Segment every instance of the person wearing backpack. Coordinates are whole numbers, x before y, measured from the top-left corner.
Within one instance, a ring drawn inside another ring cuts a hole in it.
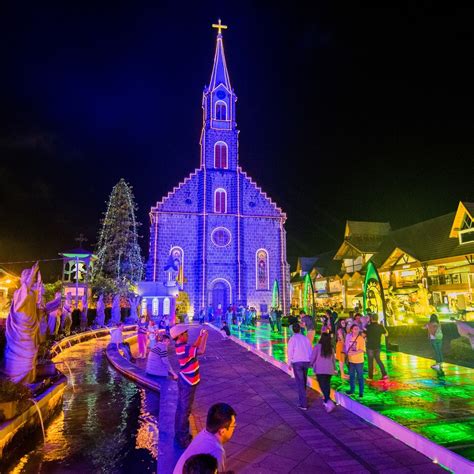
[[[438,318],[436,314],[431,314],[429,323],[425,325],[425,329],[427,329],[429,338],[434,351],[436,364],[432,365],[431,368],[438,370],[442,370],[443,356],[442,349],[443,335],[440,324]]]
[[[345,347],[345,351],[348,357],[349,367],[349,376],[350,390],[346,393],[351,396],[355,391],[355,379],[357,374],[359,390],[359,397],[362,398],[364,390],[364,376],[363,371],[364,359],[364,355],[366,351],[366,347],[365,338],[360,333],[360,329],[357,324],[353,324],[351,330],[346,339]]]

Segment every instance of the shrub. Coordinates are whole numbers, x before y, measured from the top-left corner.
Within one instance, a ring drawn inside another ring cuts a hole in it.
[[[32,397],[32,393],[29,389],[20,383],[14,383],[6,379],[0,379],[0,402],[21,401],[25,401]]]
[[[474,351],[471,346],[470,342],[467,338],[461,337],[452,340],[450,344],[450,351],[449,355],[456,361],[467,361],[474,362]]]

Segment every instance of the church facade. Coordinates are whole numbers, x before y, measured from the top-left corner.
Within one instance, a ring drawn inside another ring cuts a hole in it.
[[[226,63],[220,22],[210,84],[204,88],[202,100],[203,124],[200,140],[200,166],[151,209],[149,253],[146,270],[146,280],[157,284],[163,281],[163,271],[171,257],[179,269],[177,276],[180,291],[186,292],[189,298],[191,315],[196,316],[202,308],[226,309],[229,304],[254,306],[259,313],[266,314],[272,305],[272,292],[277,282],[279,290],[278,302],[285,312],[289,307],[289,267],[286,261],[286,233],[284,227],[286,215],[257,185],[239,166],[239,148],[236,118],[236,106],[237,98],[231,85]],[[157,307],[156,312],[163,314],[162,307]],[[146,296],[148,300],[154,296],[148,292]]]

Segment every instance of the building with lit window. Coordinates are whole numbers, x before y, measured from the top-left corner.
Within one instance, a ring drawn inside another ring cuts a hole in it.
[[[202,99],[203,125],[200,140],[200,166],[151,209],[149,256],[146,269],[146,279],[150,282],[161,282],[164,268],[171,254],[179,269],[177,277],[181,292],[185,292],[189,298],[189,313],[194,316],[203,308],[213,307],[215,312],[220,307],[224,312],[229,304],[254,306],[258,312],[267,313],[272,302],[272,289],[276,279],[280,290],[279,303],[286,311],[289,307],[289,269],[286,259],[286,233],[284,227],[286,215],[257,185],[239,166],[238,131],[236,120],[236,106],[237,98],[231,85],[224,53],[223,41],[220,24],[209,87],[204,88]]]

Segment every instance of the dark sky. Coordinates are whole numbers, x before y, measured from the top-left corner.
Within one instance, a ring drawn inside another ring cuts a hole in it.
[[[83,231],[93,246],[111,187],[122,177],[133,185],[141,219],[142,248],[148,250],[148,208],[198,166],[202,89],[210,77],[216,34],[210,26],[219,16],[229,27],[223,35],[231,82],[239,98],[237,111],[240,134],[240,164],[287,213],[288,255],[291,264],[297,255],[310,255],[339,247],[346,219],[391,221],[393,229],[453,211],[459,200],[474,201],[474,99],[474,10],[456,7],[432,8],[429,2],[409,2],[396,8],[368,8],[335,6],[335,2],[315,2],[311,9],[293,1],[278,9],[273,2],[109,2],[13,2],[3,10],[1,23],[0,156],[0,262],[55,257],[59,251],[77,246],[73,238]]]

